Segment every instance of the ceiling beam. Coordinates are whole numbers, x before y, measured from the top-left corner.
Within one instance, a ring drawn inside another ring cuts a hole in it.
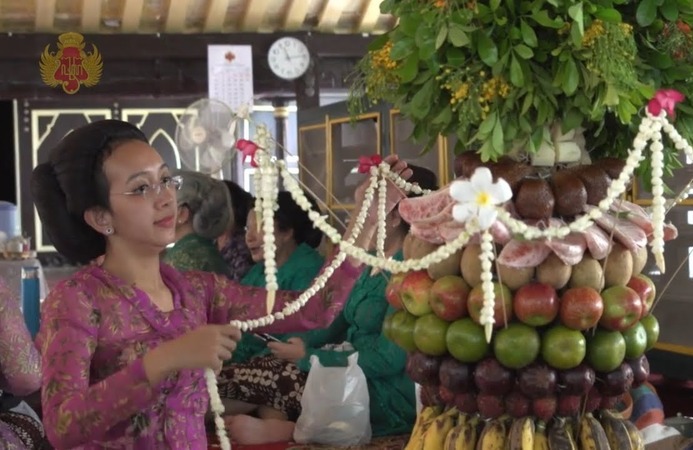
[[[187,16],[189,0],[177,0],[175,1],[170,1],[169,4],[165,27],[165,33],[183,33],[185,30],[185,24]]]
[[[249,31],[254,32],[260,29],[267,12],[269,6],[270,0],[247,0],[247,6],[240,24],[240,29],[244,31]]]
[[[376,26],[381,13],[380,12],[380,5],[383,0],[366,0],[364,5],[361,11],[361,15],[357,27],[355,31],[369,33],[373,31]]]
[[[304,23],[308,12],[310,2],[303,0],[292,0],[286,14],[284,28],[288,31],[296,31],[302,29]]]
[[[35,27],[37,31],[50,32],[54,25],[55,12],[56,0],[36,0]]]
[[[101,22],[102,1],[86,0],[82,0],[82,7],[81,26],[84,32],[89,33],[99,31]]]
[[[228,4],[228,0],[212,0],[209,5],[203,28],[203,32],[207,33],[214,32],[220,32],[222,31],[226,15]]]
[[[125,0],[121,30],[122,32],[127,33],[138,32],[140,25],[142,16],[144,0]]]
[[[319,17],[317,28],[322,31],[334,31],[338,22],[341,17],[342,13],[346,7],[346,2],[342,0],[327,0],[327,1]]]

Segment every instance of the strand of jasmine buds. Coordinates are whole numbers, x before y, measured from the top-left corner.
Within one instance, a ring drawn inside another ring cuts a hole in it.
[[[261,232],[261,227],[262,219],[261,221],[262,203],[262,199],[261,195],[257,195],[254,202],[254,210],[256,216],[257,232]],[[253,180],[254,184],[255,192],[261,193],[262,185],[262,176],[260,168],[256,168],[253,174]]]
[[[657,120],[653,126],[652,141],[650,148],[651,152],[652,194],[653,194],[652,205],[653,237],[651,244],[651,250],[655,258],[656,264],[663,274],[665,271],[663,230],[664,214],[664,193],[662,175],[663,177],[663,149],[661,129],[661,122]]]
[[[493,249],[493,238],[488,229],[483,231],[481,238],[481,252],[479,256],[482,271],[481,277],[483,296],[483,305],[480,314],[480,323],[484,328],[486,340],[490,344],[493,331],[493,327],[495,322],[494,313],[495,295],[491,272],[492,262],[494,258]]]
[[[605,213],[609,210],[613,203],[625,192],[627,184],[641,160],[643,151],[651,137],[653,121],[649,115],[640,124],[639,132],[633,143],[633,148],[629,151],[626,163],[618,178],[612,181],[608,188],[606,197],[600,201],[599,205],[569,224],[562,226],[550,226],[543,229],[529,225],[512,217],[508,211],[503,208],[498,208],[498,219],[507,226],[512,233],[518,234],[529,240],[544,238],[562,238],[573,232],[583,232]]]
[[[388,163],[381,163],[381,167],[382,175],[379,179],[378,200],[378,217],[376,243],[377,256],[381,258],[385,258],[384,249],[386,234],[386,221],[385,212],[387,196],[387,179],[384,171],[385,167],[389,167]]]
[[[396,173],[391,171],[389,165],[385,164],[381,168],[390,179],[394,182],[396,186],[406,191],[419,195],[427,195],[434,192],[428,189],[422,189],[417,185],[410,183],[402,178]]]
[[[277,174],[276,167],[270,162],[268,157],[265,154],[262,158],[263,162],[261,167],[262,177],[262,189],[261,193],[262,197],[263,239],[263,243],[266,285],[267,293],[267,314],[271,314],[274,304],[276,293],[278,286],[276,275],[276,247],[274,231],[274,210],[277,199]]]
[[[231,444],[226,432],[226,427],[222,416],[224,412],[224,407],[219,394],[216,375],[212,369],[206,368],[204,374],[207,390],[210,397],[210,407],[213,413],[216,433],[218,440],[222,450],[231,450]]]
[[[285,186],[299,206],[308,213],[315,226],[328,236],[334,243],[339,244],[341,249],[349,256],[367,265],[387,270],[394,273],[423,269],[446,259],[465,245],[472,235],[466,231],[461,232],[456,239],[440,247],[433,252],[420,259],[401,261],[397,261],[390,258],[380,258],[369,253],[363,249],[352,244],[354,240],[341,241],[338,232],[326,222],[325,216],[320,216],[317,212],[310,210],[311,206],[292,174],[288,172],[284,163],[279,160],[279,167]],[[364,204],[356,220],[355,229],[359,232],[368,212],[377,180],[377,172],[375,168],[371,168],[371,180],[365,194]]]

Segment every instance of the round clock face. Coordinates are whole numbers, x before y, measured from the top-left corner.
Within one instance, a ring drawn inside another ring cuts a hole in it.
[[[268,60],[269,66],[273,73],[279,77],[288,80],[292,80],[300,77],[307,71],[310,63],[310,54],[306,45],[298,39],[291,37],[285,37],[279,39],[273,43],[268,52]]]

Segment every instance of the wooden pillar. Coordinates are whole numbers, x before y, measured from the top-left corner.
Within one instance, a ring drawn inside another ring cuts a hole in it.
[[[320,75],[319,62],[315,56],[312,59],[308,70],[304,76],[296,80],[295,87],[296,101],[298,110],[302,110],[319,107],[320,105],[320,92],[319,85]]]

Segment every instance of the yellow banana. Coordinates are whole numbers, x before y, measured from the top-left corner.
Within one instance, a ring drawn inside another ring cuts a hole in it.
[[[447,449],[448,450],[476,450],[479,421],[478,416],[469,418],[464,422],[460,433],[456,436],[456,440],[454,442],[454,447]]]
[[[506,446],[508,450],[533,450],[534,444],[535,426],[533,420],[529,417],[515,419],[512,423],[508,437],[508,441]]]
[[[607,415],[603,415],[601,422],[611,449],[618,450],[633,450],[633,444],[628,432],[628,430],[621,419],[617,419]]]
[[[563,419],[555,419],[553,424],[549,430],[548,437],[549,446],[550,450],[577,450],[577,446],[574,438],[573,437],[567,422]]]
[[[504,450],[507,437],[507,429],[505,421],[500,419],[494,419],[488,422],[487,422],[482,431],[477,444],[476,450]]]
[[[422,409],[422,411],[418,414],[410,436],[410,438],[404,450],[423,450],[423,440],[425,432],[428,427],[437,416],[441,414],[441,407],[435,406],[430,406]]]
[[[632,450],[644,450],[645,446],[644,439],[640,431],[634,423],[626,419],[622,419],[621,423],[622,423],[627,430],[630,437],[632,446]]]
[[[443,447],[444,450],[454,450],[456,441],[458,437],[462,432],[469,418],[466,414],[460,413],[457,419],[457,424],[447,433]]]
[[[546,424],[542,421],[538,421],[535,427],[535,431],[532,450],[549,450],[549,443],[548,438],[546,432]]]
[[[443,450],[446,438],[451,429],[456,425],[456,420],[459,415],[459,411],[455,408],[451,408],[451,409],[440,415],[434,418],[432,423],[428,427],[424,434],[423,441],[423,449],[428,450]]]
[[[611,449],[604,429],[600,423],[591,413],[583,414],[579,429],[579,446],[580,450],[609,450]]]

